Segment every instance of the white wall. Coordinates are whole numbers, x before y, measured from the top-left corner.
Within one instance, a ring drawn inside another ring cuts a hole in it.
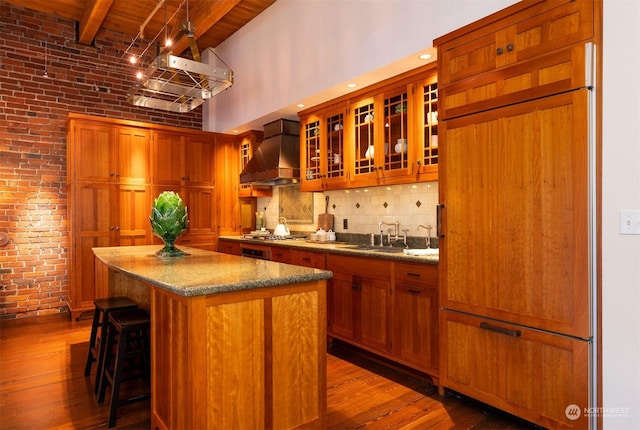
[[[218,47],[215,51],[234,72],[234,85],[205,104],[203,115],[203,129],[210,131],[229,132],[258,118],[265,118],[261,124],[268,122],[266,116],[285,107],[291,106],[306,98],[334,87],[432,46],[432,40],[480,17],[499,10],[515,1],[509,0],[278,0],[264,12]],[[210,56],[205,52],[203,56],[207,61]]]
[[[204,128],[213,131],[227,131],[312,95],[430,46],[432,39],[516,1],[510,0],[395,0],[278,0],[273,6],[220,47],[218,52],[236,73],[236,83],[229,91],[215,97],[205,110]],[[605,416],[605,429],[640,429],[640,236],[619,235],[619,210],[624,209],[640,210],[640,66],[640,3],[636,0],[604,0],[603,147],[602,255],[603,301],[603,381]]]
[[[603,262],[602,266],[603,286],[602,313],[603,317],[603,391],[604,407],[613,409],[604,412],[605,429],[640,429],[640,236],[619,235],[619,210],[624,209],[640,210],[640,65],[640,3],[636,0],[605,0],[604,4],[603,79],[603,182],[602,216]]]

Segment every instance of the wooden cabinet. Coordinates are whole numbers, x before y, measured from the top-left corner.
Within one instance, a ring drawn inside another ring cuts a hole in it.
[[[375,352],[388,354],[391,350],[391,320],[392,316],[391,295],[391,276],[390,263],[377,265],[372,265],[371,260],[364,257],[355,257],[328,253],[327,258],[327,270],[331,270],[335,274],[329,283],[328,312],[328,335],[356,344],[361,347]]]
[[[554,335],[549,333],[450,311],[444,311],[442,317],[442,348],[446,351],[443,355],[442,378],[447,380],[447,386],[479,400],[528,419],[548,428],[589,428],[585,414],[568,417],[566,411],[570,405],[577,405],[581,411],[588,403],[588,344],[578,339]]]
[[[237,187],[237,170],[234,185],[232,172],[215,165],[214,139],[218,135],[225,145],[233,145],[235,137],[155,125],[74,114],[69,114],[67,131],[69,203],[70,265],[74,271],[70,274],[69,307],[74,318],[93,309],[93,300],[98,297],[91,248],[104,246],[160,244],[160,240],[152,235],[148,217],[154,199],[161,191],[176,191],[188,207],[190,222],[189,231],[177,242],[211,250],[216,248],[217,233],[222,227],[217,224],[218,218],[222,220],[227,231],[235,231],[237,206],[232,198]],[[222,190],[215,196],[216,174],[230,192],[228,196]],[[217,199],[230,199],[231,204],[223,205],[215,204]],[[221,150],[222,157],[238,153]]]
[[[149,244],[151,239],[148,219],[150,167],[149,154],[149,131],[139,127],[117,126],[90,120],[77,122],[70,121],[68,127],[69,153],[74,155],[68,158],[69,196],[69,225],[71,241],[70,252],[73,271],[70,276],[69,306],[73,316],[77,317],[86,310],[93,309],[93,302],[97,296],[94,265],[91,248],[101,246]]]
[[[301,191],[319,191],[343,188],[347,180],[348,163],[345,132],[346,110],[345,104],[331,107],[320,113],[306,117],[301,122],[301,158],[302,162],[301,177]]]
[[[237,140],[234,136],[216,136],[215,141],[215,160],[214,167],[217,178],[216,179],[215,196],[214,198],[216,226],[215,232],[217,237],[221,235],[237,234],[241,232],[239,193],[240,155]]]
[[[390,79],[301,113],[301,190],[306,191],[317,191],[436,180],[438,159],[437,140],[437,87],[434,66],[429,65]]]
[[[420,265],[401,262],[396,262],[394,270],[395,293],[394,302],[394,354],[402,360],[412,366],[432,375],[438,376],[438,307],[438,282],[437,273],[438,269],[436,265]]]
[[[557,2],[539,0],[535,5],[521,4],[516,7],[517,11],[506,20],[484,25],[479,29],[461,35],[453,40],[447,36],[434,42],[439,44],[439,81],[441,105],[440,118],[449,118],[570,90],[585,85],[585,61],[586,50],[583,42],[592,41],[595,35],[594,14],[595,2],[583,0],[575,1],[562,0]],[[505,15],[498,11],[497,16]]]
[[[459,30],[459,35],[455,41],[444,44],[439,40],[434,41],[439,48],[439,79],[441,86],[480,75],[516,63],[547,55],[551,52],[594,38],[594,2],[581,0],[542,1],[538,0],[512,9],[499,12],[479,23],[477,31]],[[456,31],[450,36],[457,36]]]
[[[595,59],[592,43],[600,42],[600,2],[578,0],[521,2],[437,40],[439,56],[440,199],[442,211],[442,234],[440,244],[441,350],[440,354],[441,384],[546,427],[587,428],[587,419],[569,420],[565,414],[566,406],[595,407],[587,393],[595,388],[595,370],[588,365],[594,356],[592,327],[598,326],[594,303],[598,295],[590,275],[598,271],[590,256],[597,255],[597,184],[598,151],[595,130],[597,108],[593,94]]]
[[[214,134],[193,132],[189,133],[162,130],[153,132],[153,173],[153,183],[174,186],[178,185],[201,186],[215,186],[215,180],[213,167],[215,159]]]

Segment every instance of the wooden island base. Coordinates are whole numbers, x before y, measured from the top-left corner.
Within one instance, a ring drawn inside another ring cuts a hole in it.
[[[152,398],[152,428],[165,429],[195,428],[204,429],[262,429],[325,428],[326,396],[326,373],[325,280],[300,284],[205,296],[181,297],[154,287],[151,294],[152,324],[152,376],[154,384]]]
[[[157,261],[147,248],[95,248],[97,277],[105,294],[131,296],[151,313],[151,428],[164,430],[175,429],[261,429],[326,428],[326,281],[330,272],[203,251],[191,250],[194,255],[182,261],[170,264]],[[210,291],[205,294],[181,294],[180,282],[167,288],[163,277],[196,280],[203,273],[210,279],[202,284]],[[230,287],[234,290],[216,292],[215,277],[233,279],[229,284],[220,283],[220,289]],[[267,281],[270,276],[282,284],[243,288],[243,286]]]

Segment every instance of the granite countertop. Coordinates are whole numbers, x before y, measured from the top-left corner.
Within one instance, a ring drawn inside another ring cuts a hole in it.
[[[158,258],[153,254],[161,248],[160,244],[145,246],[102,247],[92,249],[98,259],[109,267],[137,279],[182,296],[196,296],[292,284],[331,278],[332,273],[328,271],[297,266],[203,250],[182,246],[178,247],[188,255],[182,257],[163,259]]]
[[[268,246],[275,246],[304,249],[311,251],[318,251],[349,255],[356,255],[375,258],[381,258],[407,261],[419,263],[436,264],[439,262],[439,254],[421,255],[408,255],[403,253],[401,247],[394,247],[394,248],[374,246],[375,247],[359,246],[353,243],[337,242],[314,242],[302,239],[271,240],[248,238],[240,236],[220,236],[219,239],[234,241],[249,244],[258,244]]]

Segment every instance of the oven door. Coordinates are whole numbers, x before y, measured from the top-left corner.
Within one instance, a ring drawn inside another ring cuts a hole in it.
[[[240,250],[240,255],[252,258],[266,260],[270,260],[270,248],[266,247],[262,247],[253,245],[246,245],[242,244]]]

